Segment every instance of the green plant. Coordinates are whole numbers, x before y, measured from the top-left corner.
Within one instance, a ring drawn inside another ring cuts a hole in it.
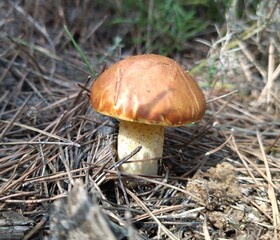
[[[182,51],[187,48],[187,41],[196,36],[201,35],[212,22],[223,21],[223,15],[219,12],[219,8],[226,8],[229,4],[230,0],[222,1],[219,5],[213,0],[198,0],[194,1],[186,0],[117,0],[106,2],[110,16],[108,23],[108,28],[126,29],[115,33],[118,34],[122,33],[126,46],[133,46],[142,52],[154,52],[166,55],[171,55],[175,52]]]
[[[66,25],[64,25],[64,30],[69,38],[71,42],[80,55],[82,59],[86,65],[89,71],[94,78],[96,76],[96,72],[94,71],[92,66],[89,61],[89,60],[86,56],[84,52],[77,43],[71,33]]]

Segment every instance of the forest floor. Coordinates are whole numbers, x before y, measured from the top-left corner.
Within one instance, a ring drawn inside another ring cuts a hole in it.
[[[17,5],[8,0],[1,3],[0,64],[0,239],[73,239],[78,236],[82,239],[153,239],[274,239],[279,238],[280,164],[280,129],[279,112],[252,104],[256,99],[254,95],[240,93],[239,86],[215,78],[210,85],[205,72],[196,72],[194,76],[204,91],[207,102],[206,114],[202,121],[186,126],[166,129],[164,155],[159,176],[136,176],[120,173],[115,164],[115,147],[118,128],[116,121],[99,115],[92,109],[89,99],[89,91],[95,76],[87,77],[93,73],[100,73],[105,64],[108,66],[133,52],[128,50],[120,56],[119,46],[112,47],[109,36],[94,35],[97,30],[103,23],[104,19],[89,23],[82,19],[77,25],[78,12],[64,11],[60,8],[53,10],[46,8],[42,12],[27,3],[23,6]],[[197,42],[192,42],[195,53],[179,56],[176,60],[187,69],[195,66],[197,62],[207,57],[209,49]],[[65,33],[65,22],[92,64],[93,72],[87,71],[87,67]],[[132,187],[125,184],[127,180],[137,181],[137,186]]]

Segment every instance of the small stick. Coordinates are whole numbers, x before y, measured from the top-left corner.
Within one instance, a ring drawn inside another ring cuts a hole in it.
[[[27,240],[31,238],[34,235],[41,229],[39,228],[42,228],[47,221],[49,217],[47,213],[46,215],[44,215],[42,219],[23,237],[23,240]]]
[[[0,202],[1,202],[8,199],[13,198],[28,196],[32,196],[39,193],[39,192],[37,189],[36,191],[26,192],[22,192],[8,195],[0,198]]]

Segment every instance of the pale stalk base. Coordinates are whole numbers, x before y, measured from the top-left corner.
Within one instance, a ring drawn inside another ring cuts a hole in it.
[[[160,126],[141,124],[133,122],[124,121],[120,121],[119,129],[118,142],[118,159],[120,160],[128,155],[139,146],[142,146],[142,149],[128,161],[139,160],[143,160],[139,162],[125,163],[120,167],[120,170],[126,173],[133,174],[154,175],[158,175],[158,160],[145,160],[148,159],[157,158],[161,158],[163,153],[164,133],[164,127]]]

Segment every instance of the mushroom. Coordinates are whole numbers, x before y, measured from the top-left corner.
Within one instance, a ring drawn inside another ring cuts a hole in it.
[[[102,114],[117,118],[120,121],[117,145],[118,159],[121,159],[128,155],[139,146],[142,146],[141,150],[130,159],[129,162],[122,164],[119,170],[131,174],[157,175],[158,171],[158,159],[162,158],[164,139],[164,126],[181,126],[199,120],[204,116],[206,105],[204,96],[198,85],[186,71],[172,59],[160,55],[152,54],[146,54],[129,57],[116,63],[102,73],[95,81],[91,90],[91,102],[94,109]]]

